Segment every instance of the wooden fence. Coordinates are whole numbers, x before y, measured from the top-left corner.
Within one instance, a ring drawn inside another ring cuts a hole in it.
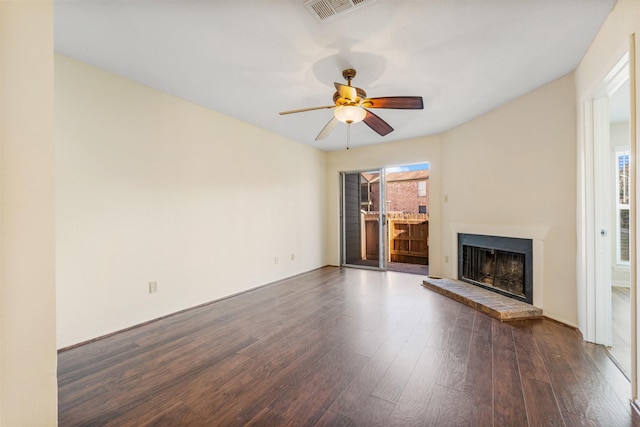
[[[388,261],[415,264],[428,265],[428,214],[419,214],[392,212],[386,215],[387,224],[388,256]],[[366,259],[377,260],[379,252],[379,232],[378,213],[374,212],[363,213],[363,231],[364,255]]]

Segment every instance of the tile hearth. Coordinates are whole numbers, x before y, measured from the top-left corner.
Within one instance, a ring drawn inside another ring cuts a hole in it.
[[[529,304],[492,292],[486,289],[457,280],[429,277],[423,281],[422,286],[442,294],[471,307],[501,321],[513,321],[518,320],[543,318],[543,310]]]

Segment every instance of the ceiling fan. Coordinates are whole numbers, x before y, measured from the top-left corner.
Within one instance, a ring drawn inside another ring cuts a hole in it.
[[[363,121],[373,130],[381,136],[385,136],[394,130],[388,123],[368,109],[373,108],[402,109],[423,109],[423,100],[421,96],[407,96],[368,98],[365,91],[350,84],[356,73],[356,69],[344,69],[342,75],[347,81],[347,85],[335,83],[336,91],[333,96],[334,105],[315,107],[281,112],[278,114],[283,115],[323,109],[334,109],[334,117],[328,122],[315,139],[316,141],[326,138],[332,131],[339,121],[349,125]]]

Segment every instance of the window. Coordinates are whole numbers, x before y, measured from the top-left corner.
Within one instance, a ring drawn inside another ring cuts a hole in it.
[[[418,208],[418,213],[422,214],[426,214],[427,213],[426,206],[427,205],[419,205]]]
[[[419,181],[418,184],[418,197],[426,197],[427,195],[427,182],[425,181]]]
[[[629,165],[630,151],[617,151],[615,156],[616,160],[616,232],[617,240],[616,244],[617,264],[629,264],[629,194],[630,186]]]

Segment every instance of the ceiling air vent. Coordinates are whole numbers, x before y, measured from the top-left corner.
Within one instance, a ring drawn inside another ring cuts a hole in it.
[[[376,0],[309,0],[305,2],[305,6],[314,17],[320,21],[327,21],[354,10],[374,1]]]

